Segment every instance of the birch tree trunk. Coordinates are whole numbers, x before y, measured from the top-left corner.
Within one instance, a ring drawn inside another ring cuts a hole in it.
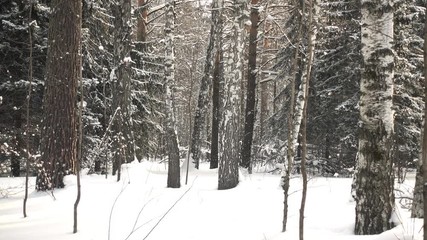
[[[240,105],[239,94],[239,87],[242,76],[241,66],[242,66],[243,44],[242,33],[243,29],[241,20],[243,15],[243,10],[245,2],[240,0],[235,0],[233,5],[234,11],[232,31],[232,37],[231,42],[234,44],[229,44],[232,48],[228,49],[225,60],[226,64],[224,73],[225,79],[223,87],[223,105],[222,109],[220,143],[218,190],[234,188],[238,183],[239,173],[238,175],[239,145],[239,116],[238,114]]]
[[[294,58],[292,63],[291,72],[291,89],[290,94],[291,94],[289,111],[288,118],[288,137],[287,139],[288,143],[287,150],[287,164],[285,169],[282,173],[281,180],[282,189],[284,190],[284,205],[282,225],[282,231],[285,232],[287,227],[288,207],[288,202],[290,182],[290,176],[292,172],[293,161],[295,154],[295,147],[298,139],[299,127],[300,127],[301,119],[295,119],[294,112],[295,114],[295,86],[298,70],[299,72],[298,66],[300,55],[300,47],[302,36],[303,17],[301,17],[298,28],[297,32],[298,36],[295,45],[295,51]],[[301,0],[299,8],[301,9],[301,16],[304,16],[305,12],[305,2]],[[304,92],[300,90],[306,89],[303,83],[300,86],[299,96]],[[303,103],[301,100],[299,104]],[[299,115],[302,117],[302,114]],[[302,110],[302,106],[300,109]]]
[[[310,0],[309,5],[309,16],[308,31],[309,29],[308,38],[308,59],[306,69],[306,74],[304,80],[303,103],[302,124],[302,147],[301,168],[301,172],[303,180],[302,198],[301,201],[299,223],[299,239],[302,240],[304,239],[304,219],[305,207],[307,195],[307,172],[306,168],[307,150],[307,109],[308,103],[309,85],[312,73],[312,69],[314,58],[315,46],[316,42],[317,26],[314,25],[317,21],[316,14],[316,4],[315,0]]]
[[[394,206],[394,179],[392,163],[390,154],[391,150],[394,121],[392,106],[394,56],[392,48],[393,34],[393,0],[374,1],[362,0],[362,51],[364,62],[364,68],[362,72],[362,79],[360,85],[361,95],[359,104],[360,108],[360,128],[358,158],[355,175],[355,189],[356,213],[355,234],[361,235],[370,234],[378,234],[391,228],[393,224],[390,220]]]
[[[165,101],[165,109],[166,115],[165,124],[165,128],[167,140],[168,166],[168,170],[167,187],[174,188],[180,188],[180,169],[179,148],[177,134],[175,127],[175,120],[173,103],[174,81],[175,80],[174,71],[175,66],[173,33],[175,25],[174,7],[175,3],[174,0],[167,0],[165,7],[166,15],[165,30],[165,47],[166,51],[165,56],[165,94],[166,92]]]
[[[65,186],[63,179],[65,175],[75,172],[74,164],[76,160],[77,146],[77,118],[76,113],[77,91],[77,83],[81,76],[82,61],[81,58],[81,35],[82,13],[82,1],[71,1],[51,0],[51,13],[49,25],[48,50],[45,87],[43,106],[43,114],[41,148],[41,168],[37,173],[36,190],[49,190],[55,188],[61,188]]]

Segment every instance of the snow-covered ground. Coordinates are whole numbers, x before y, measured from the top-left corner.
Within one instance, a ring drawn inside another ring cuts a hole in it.
[[[35,178],[30,178],[31,186],[27,209],[28,217],[23,219],[22,209],[24,178],[0,178],[0,239],[9,240],[22,239],[41,240],[59,239],[88,240],[94,239],[105,240],[147,239],[156,240],[261,240],[298,239],[298,223],[301,192],[301,180],[298,176],[292,179],[291,185],[290,208],[287,233],[281,233],[283,202],[283,192],[279,185],[280,176],[266,173],[257,173],[243,177],[236,189],[217,191],[217,171],[207,169],[208,165],[202,165],[200,171],[190,171],[188,185],[184,185],[186,175],[182,173],[182,189],[166,189],[166,165],[150,162],[124,164],[122,181],[118,182],[112,176],[82,175],[82,197],[79,207],[79,218],[78,233],[72,235],[73,219],[73,206],[76,195],[76,185],[75,176],[68,176],[66,180],[67,188],[55,190],[54,194],[34,191]],[[395,228],[380,235],[372,236],[353,236],[354,206],[350,193],[351,179],[345,178],[312,178],[309,182],[308,194],[305,217],[305,240],[422,240],[422,220],[409,219],[409,211],[399,206],[396,218],[400,225]],[[411,191],[414,179],[410,179],[398,187],[404,191]]]

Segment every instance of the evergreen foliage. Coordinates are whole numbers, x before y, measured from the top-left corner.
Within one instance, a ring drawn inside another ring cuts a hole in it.
[[[35,123],[31,129],[31,133],[25,133],[25,113],[26,97],[29,85],[28,78],[29,55],[28,34],[28,24],[29,5],[24,1],[1,0],[0,5],[0,53],[0,144],[0,164],[6,166],[7,170],[0,174],[10,173],[14,176],[19,176],[22,171],[23,164],[22,163],[26,155],[24,134],[30,134],[30,153],[37,156],[40,134],[41,109],[43,96],[44,72],[46,62],[47,46],[47,29],[48,25],[49,9],[46,5],[46,1],[34,1],[32,13],[32,17],[35,25],[33,29],[33,62],[34,66],[33,83],[31,87],[33,92],[30,104],[30,122]]]

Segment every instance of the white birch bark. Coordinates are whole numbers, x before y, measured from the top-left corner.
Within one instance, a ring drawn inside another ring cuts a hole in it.
[[[368,0],[362,0],[362,51],[364,62],[364,68],[362,72],[362,79],[360,85],[361,95],[359,104],[360,108],[360,127],[358,159],[355,178],[356,219],[355,234],[377,234],[389,229],[394,225],[390,220],[394,206],[394,200],[393,185],[394,181],[390,150],[392,141],[394,117],[392,107],[394,54],[392,49],[393,33],[393,0],[376,1]]]
[[[285,163],[285,168],[282,172],[281,181],[281,185],[284,191],[284,207],[283,212],[282,231],[285,232],[287,228],[288,206],[288,202],[290,182],[290,176],[292,171],[293,161],[295,153],[295,145],[294,141],[295,131],[298,130],[295,135],[298,136],[299,131],[299,126],[302,120],[299,120],[298,129],[295,130],[296,125],[294,124],[295,114],[295,88],[296,76],[299,68],[298,65],[298,60],[300,56],[300,46],[302,38],[303,17],[301,17],[297,31],[297,35],[296,40],[294,57],[292,61],[291,74],[291,91],[290,106],[288,116],[288,126],[287,149],[287,163]],[[301,10],[301,16],[305,16],[305,1],[300,1],[301,5],[299,7]],[[302,117],[302,114],[299,115]]]
[[[230,39],[230,44],[226,44],[231,47],[224,51],[225,66],[224,71],[225,80],[223,86],[223,108],[221,120],[219,163],[219,170],[218,189],[227,189],[235,187],[238,183],[239,177],[238,171],[239,151],[239,117],[238,113],[240,105],[239,91],[240,89],[240,82],[242,77],[242,73],[243,39],[243,30],[241,21],[243,13],[244,1],[236,0],[234,6],[234,13],[231,31],[232,31],[232,39]]]

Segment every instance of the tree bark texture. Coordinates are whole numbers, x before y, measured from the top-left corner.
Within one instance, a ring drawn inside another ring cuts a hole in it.
[[[77,85],[78,81],[81,77],[81,68],[82,64],[81,55],[81,35],[82,13],[82,1],[73,1],[51,0],[51,14],[49,26],[48,45],[48,51],[43,109],[43,114],[41,148],[41,157],[40,168],[37,175],[36,190],[47,190],[64,187],[63,176],[75,172],[75,167],[77,144],[77,119],[76,115],[77,89]]]
[[[231,47],[224,51],[225,58],[224,75],[224,83],[222,86],[223,94],[222,103],[222,107],[220,147],[219,168],[218,189],[229,189],[237,186],[239,179],[238,167],[239,163],[239,142],[240,138],[239,133],[239,114],[238,114],[240,105],[239,94],[239,87],[242,76],[241,66],[243,65],[243,31],[241,19],[242,19],[245,1],[235,0],[233,6],[234,13],[233,14],[232,36],[230,40],[230,44],[226,45]]]
[[[256,67],[257,49],[257,37],[258,33],[259,13],[259,0],[251,0],[251,11],[250,15],[251,25],[249,37],[249,46],[248,69],[248,76],[246,101],[245,118],[244,132],[242,145],[241,158],[241,166],[250,170],[251,166],[251,154],[253,135],[254,126],[255,118],[255,107],[256,87],[257,65]]]
[[[392,106],[394,57],[392,49],[393,33],[393,2],[388,0],[377,1],[363,0],[362,5],[362,51],[364,62],[364,66],[360,85],[361,95],[359,103],[360,109],[360,124],[358,158],[355,175],[355,189],[356,213],[355,234],[361,235],[378,234],[393,227],[391,217],[394,206],[394,177],[391,156],[390,157],[394,122]]]
[[[165,101],[165,110],[166,114],[165,125],[167,140],[168,166],[168,170],[167,187],[174,188],[180,188],[180,165],[178,141],[175,126],[175,120],[173,102],[174,78],[174,49],[173,34],[175,21],[174,10],[174,0],[167,0],[165,8],[166,13],[165,32],[165,47],[166,51],[165,56],[165,94],[166,92]]]
[[[111,3],[111,9],[114,17],[114,24],[115,28],[114,35],[114,66],[116,66],[112,75],[113,99],[113,112],[117,111],[117,115],[113,122],[112,130],[113,134],[113,149],[114,153],[113,174],[120,170],[121,164],[124,162],[131,162],[134,158],[133,146],[132,129],[132,122],[130,110],[131,100],[131,86],[132,62],[130,57],[131,49],[131,0],[121,0],[115,3]]]
[[[427,96],[427,19],[425,20],[424,29],[424,43],[423,47],[424,53],[423,52],[424,62],[424,100],[425,104],[424,113],[423,142],[422,147],[422,162],[423,162],[422,166],[423,174],[422,173],[424,185],[423,186],[423,198],[424,218],[423,231],[424,235],[423,240],[427,240],[427,221],[425,221],[427,218],[427,201],[424,200],[427,199],[427,123],[427,100],[426,102]],[[424,12],[427,13],[427,7]]]

